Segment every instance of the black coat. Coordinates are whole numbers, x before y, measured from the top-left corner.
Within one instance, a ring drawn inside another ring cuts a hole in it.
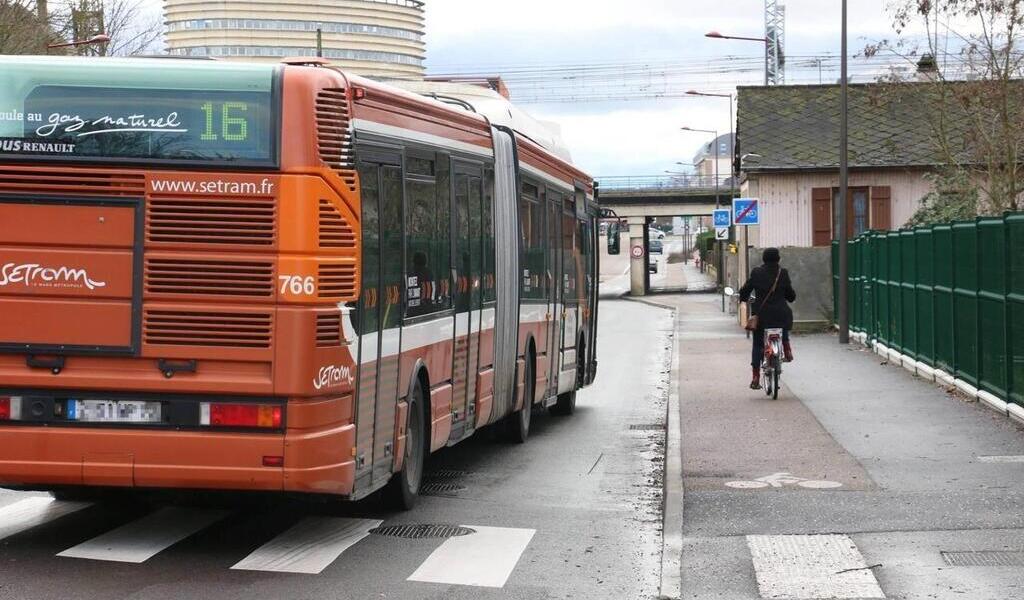
[[[766,263],[753,269],[749,278],[740,291],[740,301],[747,301],[753,292],[755,298],[752,304],[751,313],[759,316],[758,328],[765,329],[774,328],[793,329],[793,313],[788,303],[795,302],[796,296],[788,271],[776,263],[770,264]],[[762,306],[763,300],[768,294],[772,287],[780,268],[781,270],[777,287],[767,303]]]

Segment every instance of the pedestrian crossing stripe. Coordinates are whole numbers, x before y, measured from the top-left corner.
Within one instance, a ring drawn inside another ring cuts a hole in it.
[[[58,501],[50,497],[40,497],[27,498],[0,508],[0,540],[44,524],[88,507],[91,503]]]
[[[63,557],[130,563],[142,563],[175,544],[202,530],[225,517],[228,513],[224,511],[166,507],[59,553],[58,556]]]
[[[463,525],[474,530],[474,534],[449,538],[428,557],[407,580],[412,581],[497,588],[503,587],[535,534],[535,529],[519,529]]]
[[[369,535],[369,531],[383,523],[379,520],[318,517],[311,517],[302,520],[293,527],[256,550],[235,565],[231,569],[306,574],[319,574],[336,560],[342,553]]]

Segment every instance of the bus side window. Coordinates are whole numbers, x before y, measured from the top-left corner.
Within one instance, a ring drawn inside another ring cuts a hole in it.
[[[539,188],[533,184],[524,183],[520,201],[521,227],[521,232],[523,239],[523,259],[521,263],[521,294],[523,298],[532,299],[546,299],[547,295],[546,277],[544,209],[540,203]]]
[[[445,159],[443,163],[438,157],[407,156],[406,161],[406,212],[405,221],[406,243],[406,271],[404,284],[407,312],[408,317],[420,316],[447,309],[449,305],[448,282],[450,274],[449,258],[450,238],[449,203],[449,169],[446,156],[441,155]]]
[[[494,225],[493,218],[495,178],[493,169],[486,169],[484,177],[483,199],[482,210],[483,280],[482,284],[483,290],[483,302],[496,301],[496,283],[495,279],[496,267],[496,256]]]

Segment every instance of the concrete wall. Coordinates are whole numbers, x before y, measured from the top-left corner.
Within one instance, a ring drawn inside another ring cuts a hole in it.
[[[831,259],[831,248],[814,248],[782,247],[780,251],[782,258],[782,265],[789,271],[798,300],[792,305],[796,327],[805,326],[825,325],[831,321],[833,314],[833,297]],[[752,267],[762,264],[762,248],[750,248],[749,253],[749,260]]]

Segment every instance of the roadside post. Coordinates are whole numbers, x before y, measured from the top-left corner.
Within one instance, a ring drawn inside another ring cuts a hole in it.
[[[760,225],[760,206],[759,199],[755,198],[734,198],[732,206],[732,220],[734,225],[744,227],[743,241],[739,249],[742,258],[744,262],[749,262],[748,242],[749,238],[749,226],[756,226]],[[742,274],[744,281],[749,274],[749,271]]]
[[[724,242],[728,241],[729,237],[729,231],[732,220],[729,209],[716,209],[713,214],[718,258],[717,275],[717,280],[719,291],[722,296],[722,311],[726,312],[724,286]]]

